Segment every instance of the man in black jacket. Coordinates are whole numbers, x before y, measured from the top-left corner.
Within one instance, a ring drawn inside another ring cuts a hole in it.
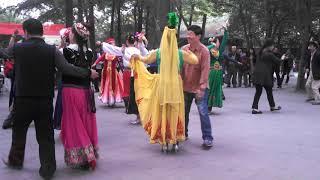
[[[232,46],[231,49],[231,51],[225,51],[224,54],[223,54],[226,61],[227,75],[227,87],[231,87],[231,79],[232,77],[232,82],[233,88],[236,88],[237,86],[237,78],[238,66],[240,62],[240,55],[241,54],[237,53],[237,48],[236,46]]]
[[[30,123],[34,121],[36,132],[36,136],[39,146],[39,153],[41,166],[39,172],[42,177],[49,180],[53,175],[56,169],[54,133],[52,123],[55,67],[63,73],[74,76],[95,78],[99,75],[93,70],[80,68],[67,63],[63,56],[56,47],[46,44],[42,38],[43,32],[43,27],[40,21],[33,19],[28,19],[22,24],[26,39],[23,43],[16,44],[13,48],[9,48],[6,53],[2,52],[0,54],[7,54],[15,59],[15,90],[14,109],[15,113],[13,119],[12,142],[8,161],[3,161],[8,167],[16,169],[21,169],[23,165],[25,149],[26,136]]]
[[[311,54],[310,58],[307,63],[306,67],[306,71],[307,73],[310,72],[306,85],[306,89],[308,97],[307,102],[313,101],[312,104],[315,105],[320,105],[320,95],[319,91],[320,85],[320,54],[319,45],[316,41],[312,41],[310,42],[309,43],[308,50],[309,50]]]

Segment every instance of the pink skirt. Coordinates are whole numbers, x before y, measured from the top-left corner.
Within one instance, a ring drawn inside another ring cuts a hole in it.
[[[63,87],[62,92],[62,106],[63,110],[62,114],[61,131],[60,137],[64,146],[65,152],[65,161],[68,166],[74,167],[78,167],[86,164],[97,159],[98,155],[97,153],[98,145],[97,127],[96,120],[96,114],[89,111],[89,103],[87,98],[87,94],[89,89],[82,88],[68,87]]]

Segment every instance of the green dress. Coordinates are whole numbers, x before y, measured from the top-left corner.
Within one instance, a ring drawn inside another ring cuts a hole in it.
[[[219,107],[220,109],[223,105],[222,95],[223,75],[222,68],[221,64],[223,59],[223,54],[228,38],[228,32],[225,30],[223,38],[222,43],[221,43],[218,51],[213,48],[216,46],[212,45],[208,46],[208,47],[210,54],[210,58],[211,58],[210,62],[209,83],[209,88],[208,107],[210,108],[215,107]]]

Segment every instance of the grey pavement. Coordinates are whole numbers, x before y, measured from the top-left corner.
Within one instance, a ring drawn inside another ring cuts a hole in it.
[[[159,145],[149,145],[147,136],[141,127],[129,125],[129,121],[136,117],[126,115],[122,106],[112,109],[102,106],[98,100],[97,119],[99,130],[100,157],[96,171],[83,171],[71,169],[65,165],[63,147],[59,139],[59,132],[55,131],[56,145],[57,169],[54,179],[63,180],[75,179],[84,180],[89,179],[102,180],[156,180],[160,179],[173,180],[285,180],[320,180],[320,106],[313,106],[304,102],[305,98],[304,94],[294,92],[294,86],[290,85],[280,90],[276,89],[274,93],[276,102],[284,108],[281,112],[270,112],[264,91],[260,103],[260,108],[265,113],[261,115],[252,115],[250,110],[254,92],[254,88],[235,88],[225,89],[226,100],[222,109],[214,109],[214,114],[210,116],[213,127],[214,137],[214,148],[207,150],[201,149],[201,138],[200,121],[196,107],[193,104],[190,120],[190,139],[182,144],[182,150],[177,154],[161,154]],[[36,141],[34,127],[31,126],[28,133],[24,169],[20,170],[11,170],[0,163],[0,179],[7,179],[16,180],[20,179],[33,180],[41,179],[38,175],[39,162],[38,153],[38,146]],[[11,130],[0,130],[0,158],[6,158],[10,147],[11,139]],[[0,121],[1,125],[7,114],[8,95],[0,95]]]

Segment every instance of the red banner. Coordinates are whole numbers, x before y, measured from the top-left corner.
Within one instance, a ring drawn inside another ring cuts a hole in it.
[[[23,35],[23,33],[22,24],[8,23],[6,23],[0,22],[0,35],[12,35],[15,30],[18,29],[19,31],[19,35]],[[62,24],[54,24],[50,25],[45,25],[43,26],[44,30],[44,35],[55,35],[59,36],[59,31],[65,26]]]

